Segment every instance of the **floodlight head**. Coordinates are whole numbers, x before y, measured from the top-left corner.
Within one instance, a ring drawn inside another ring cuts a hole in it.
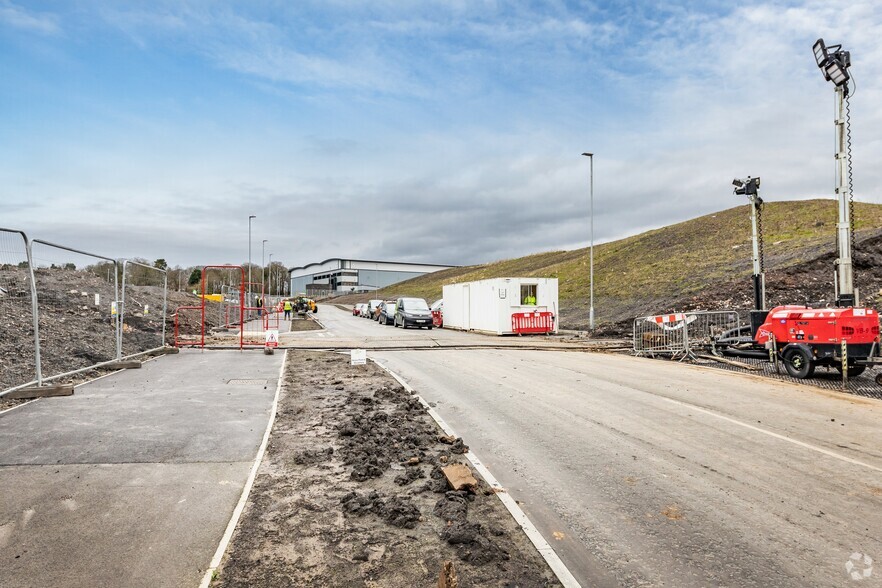
[[[823,39],[818,39],[813,46],[813,50],[816,60],[818,67],[822,68],[827,60],[827,51],[826,46]]]
[[[591,157],[593,157],[593,153],[592,153],[585,152],[581,154],[584,156]]]
[[[823,69],[826,80],[833,82],[838,87],[845,86],[850,78],[847,69],[848,66],[837,58],[833,57],[828,60]]]
[[[732,183],[735,187],[734,194],[739,195],[758,196],[758,191],[760,184],[760,177],[751,178],[749,175],[746,179],[734,179]]]
[[[826,80],[832,82],[838,87],[844,88],[846,93],[848,92],[848,83],[850,76],[847,70],[850,66],[850,52],[842,50],[842,45],[826,46],[823,39],[818,39],[813,46],[813,52],[818,66],[823,72]]]

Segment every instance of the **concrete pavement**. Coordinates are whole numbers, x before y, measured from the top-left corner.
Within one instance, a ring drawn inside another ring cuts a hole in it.
[[[267,356],[252,351],[186,351],[143,364],[143,368],[115,374],[77,388],[73,397],[42,400],[0,415],[0,584],[3,588],[47,586],[82,587],[108,586],[147,587],[197,586],[218,544],[242,490],[267,425],[284,355]]]

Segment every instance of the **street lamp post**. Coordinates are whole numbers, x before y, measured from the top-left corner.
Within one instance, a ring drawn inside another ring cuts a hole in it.
[[[594,238],[593,223],[594,219],[593,206],[593,153],[586,152],[581,154],[589,158],[590,166],[590,237],[589,260],[589,283],[590,295],[589,318],[589,330],[594,331],[594,290],[593,286],[594,268],[594,258],[593,254]]]
[[[269,241],[265,238],[262,242],[262,264],[261,268],[262,268],[261,274],[262,284],[262,290],[266,290],[266,276],[265,253],[265,244]]]
[[[271,268],[272,266],[272,261],[273,253],[269,253],[269,263],[267,267],[267,272],[268,276],[267,280],[269,283],[269,287],[270,293],[272,296],[272,290],[273,280]]]
[[[247,286],[248,300],[246,304],[251,305],[251,283],[252,279],[251,270],[251,247],[252,243],[251,234],[251,225],[252,219],[256,218],[256,215],[249,215],[248,220],[248,284]]]

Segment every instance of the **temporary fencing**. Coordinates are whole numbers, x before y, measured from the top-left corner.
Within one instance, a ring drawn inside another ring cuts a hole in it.
[[[35,238],[30,244],[39,311],[39,331],[40,367],[44,381],[78,373],[99,365],[120,359],[122,355],[118,337],[119,281],[120,262],[112,258],[41,240]]]
[[[3,335],[0,339],[0,391],[38,382],[42,379],[39,371],[40,359],[37,339],[38,325],[38,313],[36,292],[27,235],[23,232],[10,229],[0,228],[0,322],[3,326]],[[33,353],[29,362],[22,354],[27,354],[27,349],[21,349],[21,340],[29,340],[33,342]]]
[[[123,354],[135,354],[157,349],[166,345],[166,323],[168,292],[168,284],[167,271],[135,260],[124,260],[122,266],[122,283],[119,313],[120,319],[118,334],[118,347]],[[151,308],[151,300],[158,300],[161,296],[162,302],[161,308]]]
[[[159,304],[149,325],[143,322],[125,330],[121,315],[124,311],[124,291],[129,293],[130,306],[140,310],[126,313],[126,317],[151,314],[150,303],[140,298],[146,293],[130,268],[142,265],[142,272],[163,277],[151,299],[165,301],[167,294],[165,272],[133,260],[125,261],[38,239],[30,240],[23,231],[0,228],[0,322],[3,326],[3,335],[0,339],[0,397],[18,389],[68,377],[164,346],[165,313]],[[127,285],[121,291],[120,278]]]
[[[634,320],[633,335],[633,349],[635,354],[646,356],[662,355],[677,358],[690,357],[699,352],[712,349],[714,339],[726,332],[744,326],[738,311],[695,311],[688,312],[639,317]]]

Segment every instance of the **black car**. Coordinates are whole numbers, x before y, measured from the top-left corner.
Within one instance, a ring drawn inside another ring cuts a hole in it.
[[[378,319],[379,324],[388,325],[394,324],[394,320],[396,309],[396,303],[392,302],[385,302],[380,307],[380,311]]]
[[[431,331],[433,324],[432,314],[425,300],[420,298],[399,298],[397,301],[393,322],[396,327],[400,325],[403,329],[409,326],[418,327],[425,327]]]

